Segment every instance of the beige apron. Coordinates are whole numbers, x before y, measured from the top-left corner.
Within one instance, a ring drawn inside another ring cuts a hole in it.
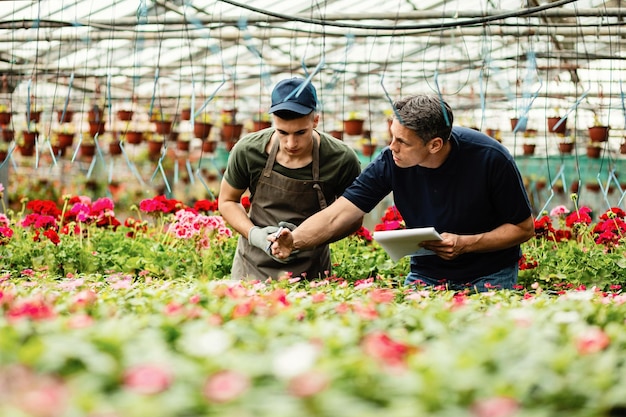
[[[270,226],[277,226],[279,221],[285,221],[298,225],[313,214],[326,207],[326,201],[322,192],[319,179],[319,145],[317,140],[313,140],[312,171],[313,180],[296,180],[272,171],[274,166],[279,147],[279,141],[275,140],[264,168],[258,182],[249,213],[250,218],[254,224],[261,227]],[[305,275],[305,279],[314,279],[329,273],[331,267],[329,245],[323,245],[312,250],[300,251],[295,260],[287,264],[277,262],[260,249],[249,244],[248,240],[240,235],[231,273],[232,279],[259,279],[263,280],[269,277],[276,279],[290,272],[293,277]]]

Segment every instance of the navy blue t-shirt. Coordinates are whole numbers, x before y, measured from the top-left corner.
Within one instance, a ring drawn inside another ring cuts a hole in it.
[[[391,149],[386,148],[363,171],[351,186],[342,195],[365,212],[370,212],[389,192],[393,193],[394,201],[408,228],[433,227],[440,233],[447,232],[462,235],[488,232],[505,223],[517,224],[528,218],[532,212],[520,173],[509,151],[497,141],[473,129],[453,127],[451,138],[452,149],[448,159],[439,167],[434,169],[417,166],[402,169],[393,162]],[[450,262],[433,255],[411,257],[411,271],[433,278],[453,280],[465,283],[482,276],[496,272],[517,262],[521,254],[519,245],[507,249],[485,253],[465,253]]]

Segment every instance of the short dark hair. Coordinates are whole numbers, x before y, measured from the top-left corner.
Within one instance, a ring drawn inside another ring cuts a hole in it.
[[[405,97],[394,102],[393,106],[395,110],[394,115],[400,122],[404,126],[414,131],[418,137],[426,143],[434,138],[439,137],[446,141],[449,139],[451,133],[453,121],[453,114],[449,105],[437,95],[427,94],[415,95]]]

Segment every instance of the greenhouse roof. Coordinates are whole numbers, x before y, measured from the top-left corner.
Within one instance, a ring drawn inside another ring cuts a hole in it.
[[[579,111],[609,119],[613,125],[624,125],[624,18],[626,14],[623,0],[495,1],[389,1],[382,8],[379,0],[332,0],[311,2],[267,0],[188,0],[166,1],[134,0],[59,0],[53,1],[4,1],[0,17],[0,73],[2,77],[2,95],[16,110],[35,102],[56,107],[99,100],[118,106],[137,105],[175,109],[192,102],[197,111],[231,106],[248,113],[267,110],[270,88],[280,79],[292,76],[308,76],[317,87],[324,111],[336,114],[354,110],[381,112],[388,108],[390,100],[409,93],[436,92],[478,124],[485,124],[485,119],[523,114]]]

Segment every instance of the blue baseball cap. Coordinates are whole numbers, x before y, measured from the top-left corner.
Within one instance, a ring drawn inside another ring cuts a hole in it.
[[[272,92],[271,99],[271,106],[268,113],[273,113],[281,110],[285,110],[297,113],[302,115],[306,115],[317,109],[317,97],[315,87],[309,82],[299,91],[306,80],[301,78],[292,78],[281,81],[277,84]]]

